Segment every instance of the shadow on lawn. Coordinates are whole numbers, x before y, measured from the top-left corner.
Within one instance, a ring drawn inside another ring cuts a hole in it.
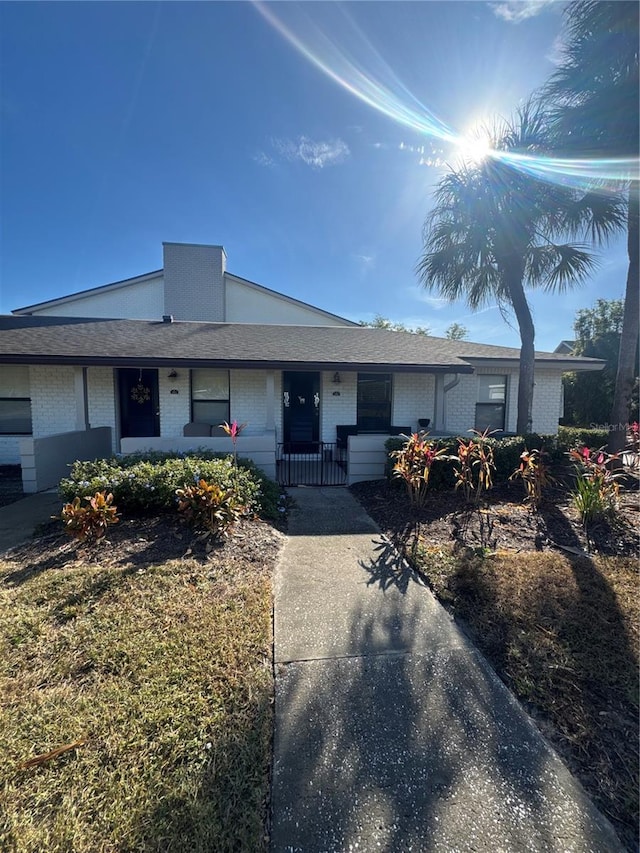
[[[638,834],[637,665],[636,651],[613,587],[594,559],[583,553],[582,544],[571,524],[557,508],[547,505],[541,509],[542,521],[569,550],[548,554],[537,580],[524,580],[515,591],[510,587],[503,591],[501,578],[484,567],[481,557],[462,558],[448,585],[456,601],[456,612],[470,624],[477,643],[496,667],[498,672],[520,697],[528,700],[554,724],[547,734],[611,821],[630,849],[637,849]],[[536,555],[531,553],[530,571],[536,573]],[[501,563],[496,571],[508,570]]]

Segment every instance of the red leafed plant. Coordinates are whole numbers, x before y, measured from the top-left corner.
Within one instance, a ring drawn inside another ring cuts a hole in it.
[[[456,489],[462,488],[466,501],[470,501],[474,494],[476,502],[480,499],[482,493],[492,488],[495,469],[493,448],[485,440],[490,437],[490,430],[485,430],[482,434],[475,430],[471,430],[478,438],[467,441],[458,437],[457,456],[451,457],[455,464]]]
[[[553,482],[548,470],[545,451],[536,449],[530,451],[525,448],[524,452],[521,454],[519,467],[511,474],[509,479],[521,478],[525,487],[526,493],[525,501],[533,510],[537,510],[542,500],[544,489]]]
[[[95,492],[97,494],[83,498],[87,505],[83,505],[80,497],[75,497],[73,501],[64,505],[60,517],[68,534],[83,543],[94,545],[105,537],[108,527],[118,522],[117,507],[113,505],[113,495],[102,492]]]
[[[438,447],[437,442],[427,440],[427,433],[413,433],[407,440],[401,450],[393,451],[391,455],[396,459],[393,469],[394,476],[398,476],[404,480],[410,501],[414,507],[419,508],[424,506],[426,499],[430,472],[433,464],[438,460],[446,457],[447,449]]]

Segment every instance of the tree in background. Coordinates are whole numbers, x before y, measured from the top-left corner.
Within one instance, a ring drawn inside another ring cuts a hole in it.
[[[428,336],[432,333],[429,328],[420,326],[414,328],[406,326],[404,323],[391,321],[390,319],[386,318],[377,313],[372,321],[359,321],[361,326],[395,331],[399,331]]]
[[[467,338],[469,333],[467,328],[464,326],[455,322],[446,329],[445,333],[445,337],[450,340],[463,340]]]
[[[614,397],[608,417],[614,428],[610,433],[609,452],[614,453],[622,449],[625,439],[624,425],[630,420],[630,408],[637,369],[637,345],[640,328],[639,260],[640,248],[638,155],[640,142],[639,96],[639,4],[635,2],[604,2],[600,0],[574,0],[565,9],[566,34],[562,59],[545,90],[556,103],[554,125],[560,147],[566,156],[587,156],[595,158],[635,158],[636,164],[627,177],[627,214],[626,223],[629,263]]]
[[[473,311],[494,300],[514,311],[521,340],[516,431],[521,434],[531,433],[535,353],[535,332],[525,288],[541,288],[548,292],[561,292],[582,282],[595,266],[594,258],[584,243],[558,242],[558,238],[573,238],[590,233],[595,241],[606,241],[610,233],[620,227],[623,215],[619,201],[612,197],[578,192],[564,186],[541,180],[497,156],[488,156],[483,161],[452,168],[438,183],[435,193],[435,205],[424,226],[424,253],[416,269],[423,286],[451,301],[464,299]],[[519,109],[513,121],[497,123],[491,134],[491,145],[494,151],[538,156],[549,154],[548,116],[540,103],[531,99]]]
[[[613,404],[620,342],[623,325],[624,304],[622,300],[609,300],[599,299],[592,309],[582,309],[577,312],[574,323],[575,342],[574,355],[604,359],[607,363],[602,372],[574,373],[566,374],[563,379],[565,399],[565,423],[586,427],[606,424]]]

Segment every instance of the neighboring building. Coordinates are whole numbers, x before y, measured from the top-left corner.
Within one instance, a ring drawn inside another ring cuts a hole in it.
[[[515,431],[519,351],[515,349],[364,327],[228,273],[223,247],[165,243],[163,270],[15,310],[12,316],[0,317],[0,463],[21,461],[20,437],[33,437],[21,446],[23,468],[37,468],[32,457],[49,458],[51,454],[96,453],[89,435],[108,436],[109,450],[125,452],[136,448],[227,447],[216,428],[225,419],[248,423],[242,442],[248,452],[272,475],[282,455],[320,452],[319,441],[332,448],[339,425],[349,425],[360,434],[350,444],[371,448],[379,455],[386,435],[399,429],[419,429],[419,419],[429,419],[431,433],[466,433],[470,428]],[[555,434],[561,412],[563,371],[602,369],[602,361],[548,353],[537,353],[532,430]],[[350,480],[382,475],[364,464],[357,475],[352,465]],[[31,488],[44,488],[44,478],[31,474]]]
[[[575,347],[575,341],[567,340],[562,340],[554,350],[554,353],[565,355],[573,355]]]

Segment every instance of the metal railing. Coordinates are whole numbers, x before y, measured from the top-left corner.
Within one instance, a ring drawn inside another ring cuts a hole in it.
[[[347,452],[337,448],[336,443],[322,442],[285,442],[277,444],[277,482],[283,486],[307,485],[312,486],[338,486],[345,485],[347,481]]]

